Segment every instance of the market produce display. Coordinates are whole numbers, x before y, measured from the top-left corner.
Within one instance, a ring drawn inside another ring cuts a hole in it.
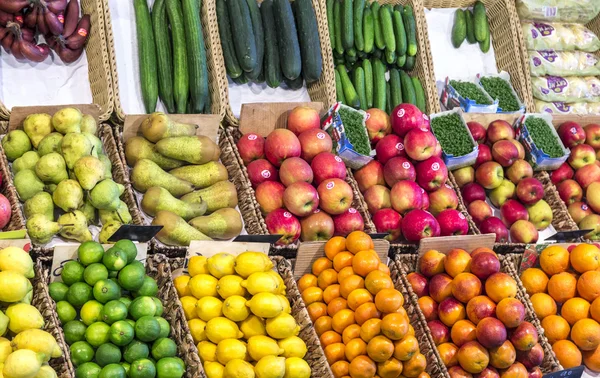
[[[599,272],[600,250],[596,245],[587,244],[569,245],[558,245],[545,247],[538,256],[538,264],[523,271],[521,275],[521,281],[531,299],[531,303],[557,358],[565,369],[575,367],[583,364],[589,369],[595,372],[600,372],[600,298],[600,270]]]
[[[502,78],[496,77],[482,76],[480,80],[481,85],[486,92],[494,99],[498,100],[500,109],[505,112],[513,112],[518,111],[521,107],[520,103],[510,83]]]
[[[125,156],[128,164],[131,168],[131,181],[134,188],[141,193],[140,209],[152,219],[152,225],[162,225],[163,229],[155,236],[164,244],[178,246],[186,246],[193,240],[230,239],[240,234],[243,226],[240,214],[235,208],[238,203],[237,191],[235,185],[228,181],[228,172],[224,165],[219,162],[221,152],[219,146],[208,137],[197,135],[198,125],[175,122],[164,113],[156,112],[147,117],[141,125],[139,135],[132,137],[125,141]]]
[[[473,100],[476,104],[485,105],[490,105],[491,102],[487,95],[481,86],[478,86],[477,84],[470,82],[456,80],[452,80],[448,82],[458,93],[462,98]]]
[[[452,249],[446,255],[436,250],[429,250],[420,257],[418,265],[418,272],[409,273],[407,277],[419,299],[418,304],[426,319],[433,338],[443,362],[449,370],[450,377],[466,377],[476,373],[483,377],[541,377],[542,373],[540,367],[544,359],[544,348],[539,344],[537,328],[526,319],[528,315],[524,304],[517,297],[517,282],[508,274],[500,272],[501,264],[496,255],[491,249],[480,247],[470,252],[460,249]]]
[[[310,316],[334,376],[338,377],[349,376],[353,378],[392,377],[400,376],[425,378],[430,376],[425,372],[427,365],[426,357],[420,352],[419,342],[416,338],[404,305],[404,297],[395,287],[389,275],[389,269],[379,258],[373,249],[373,242],[367,234],[358,231],[351,233],[347,238],[334,237],[325,244],[325,255],[314,261],[311,271],[300,278],[298,285]]]
[[[473,148],[474,140],[471,138],[470,133],[459,113],[449,113],[451,114],[437,116],[431,119],[431,127],[432,131],[439,141],[443,152],[454,157],[460,157],[473,152]]]
[[[208,378],[231,377],[281,377],[310,378],[312,369],[304,359],[308,349],[304,341],[297,336],[300,328],[291,312],[290,302],[286,296],[286,287],[282,278],[273,268],[273,263],[266,254],[258,252],[244,252],[236,256],[223,252],[209,258],[202,256],[191,257],[187,266],[188,273],[174,279],[174,283],[182,304],[189,327],[206,374]]]
[[[472,10],[468,9],[458,9],[455,13],[451,38],[454,48],[459,48],[466,39],[469,44],[478,43],[480,48],[483,53],[487,53],[489,51],[491,44],[490,30],[485,7],[481,1],[476,1]]]
[[[0,194],[0,230],[4,230],[9,223],[11,219],[12,215],[12,210],[10,202],[3,194]],[[0,187],[5,179],[4,179],[0,173]]]

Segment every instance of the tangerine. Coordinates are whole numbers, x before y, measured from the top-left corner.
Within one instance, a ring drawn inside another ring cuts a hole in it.
[[[352,265],[352,263],[354,256],[353,254],[347,251],[343,251],[343,252],[338,253],[333,260],[333,266],[336,271],[339,272],[344,268],[353,266]]]
[[[417,353],[409,360],[403,363],[403,375],[408,378],[415,378],[420,376],[427,366],[427,362],[425,357],[422,353]]]
[[[391,340],[384,336],[378,335],[373,338],[368,342],[367,347],[367,354],[373,361],[378,362],[383,362],[387,360],[392,357],[394,350],[394,346]]]
[[[600,324],[592,319],[581,319],[575,323],[572,327],[571,332],[571,340],[578,346],[580,350],[585,351],[590,351],[596,349],[600,344]]]
[[[365,286],[374,296],[380,291],[384,289],[393,289],[394,285],[389,275],[386,274],[378,270],[374,270],[367,275],[365,279]]]
[[[351,325],[345,328],[342,334],[342,339],[344,344],[346,344],[350,341],[356,338],[360,338],[361,327],[357,324],[351,324]]]
[[[551,345],[558,341],[568,339],[570,331],[570,326],[568,322],[562,317],[557,315],[551,315],[546,317],[542,320],[541,324],[545,332],[544,333],[548,340]]]
[[[315,330],[317,334],[319,336],[328,331],[332,330],[332,318],[329,316],[322,316],[312,323],[314,323]]]
[[[390,271],[389,267],[385,264],[384,263],[380,263],[378,266],[378,270],[388,275],[389,276],[391,272]]]
[[[333,374],[335,378],[341,378],[349,375],[349,363],[346,361],[338,361],[331,365],[331,369]]]
[[[301,294],[306,288],[311,287],[317,287],[317,276],[316,276],[312,274],[304,274],[298,281],[297,285],[300,292]]]
[[[553,298],[549,295],[545,293],[538,293],[531,296],[530,300],[534,310],[539,319],[543,319],[548,316],[557,314],[557,307],[556,303]]]
[[[588,318],[590,313],[590,303],[582,298],[576,297],[568,300],[562,305],[561,310],[561,316],[572,326],[578,321],[582,319]]]
[[[365,278],[370,272],[374,271],[378,271],[378,267],[381,262],[377,254],[372,250],[362,250],[354,255],[354,257],[352,260],[352,266],[355,273]]]
[[[346,278],[340,282],[340,293],[343,298],[347,299],[350,293],[355,290],[365,287],[365,283],[363,278],[357,275],[353,275]]]
[[[393,357],[401,361],[407,361],[411,359],[415,354],[419,352],[419,346],[418,341],[414,335],[407,334],[403,339],[394,342],[394,352]]]
[[[403,363],[394,358],[391,358],[386,361],[378,363],[377,366],[377,373],[380,378],[396,378],[402,373],[403,367]]]
[[[367,356],[357,356],[350,364],[349,369],[349,373],[351,378],[371,378],[375,377],[377,367],[374,361]]]
[[[381,333],[387,337],[392,340],[400,340],[405,337],[408,332],[408,328],[409,322],[406,316],[402,314],[398,313],[392,313],[384,316],[381,322]]]
[[[329,286],[338,283],[337,272],[333,269],[327,269],[325,270],[319,274],[317,282],[318,287],[324,290]]]
[[[348,308],[346,299],[339,297],[334,299],[327,305],[327,314],[332,317],[338,312],[341,310],[346,309]]]
[[[327,257],[332,261],[336,255],[340,252],[345,251],[346,247],[346,239],[341,236],[334,236],[326,242],[324,249]]]
[[[321,335],[319,339],[322,347],[324,348],[331,344],[340,343],[342,342],[342,337],[336,332],[331,330],[323,333]]]
[[[585,243],[581,243],[571,250],[570,255],[570,261],[571,265],[577,272],[582,273],[600,268],[600,249],[594,245]]]
[[[355,358],[361,355],[367,355],[367,344],[361,338],[356,338],[351,340],[346,344],[345,351],[346,360],[350,362]]]
[[[582,274],[579,278],[577,282],[577,291],[580,296],[590,302],[593,302],[596,298],[600,297],[600,271],[587,271]]]
[[[600,298],[596,298],[592,303],[590,309],[590,314],[593,319],[599,322],[600,322]]]
[[[600,371],[600,347],[592,351],[585,351],[583,354],[583,360],[586,367],[591,370],[596,372]]]
[[[323,299],[326,304],[328,304],[334,299],[338,297],[340,297],[340,285],[338,284],[333,284],[324,289],[323,295]]]
[[[375,297],[375,304],[378,310],[384,313],[391,313],[397,311],[404,303],[404,298],[398,290],[390,288],[380,290]]]
[[[355,320],[358,325],[362,325],[366,321],[373,318],[380,318],[381,314],[377,309],[376,305],[372,302],[368,302],[361,305],[356,309],[355,314]]]
[[[355,311],[361,305],[365,303],[373,302],[373,296],[368,290],[363,288],[359,288],[350,292],[347,298],[348,306],[351,309]]]
[[[307,306],[307,309],[309,316],[313,322],[326,315],[327,315],[327,306],[325,303],[321,302],[314,302]]]
[[[326,257],[321,257],[319,258],[313,262],[312,269],[312,274],[318,277],[320,273],[327,269],[333,268],[333,262]]]
[[[372,318],[364,322],[360,327],[360,338],[367,343],[373,338],[381,333],[381,319],[376,318]]]
[[[348,309],[344,309],[337,312],[332,318],[332,329],[339,333],[343,333],[344,329],[350,325],[355,323],[355,319],[354,312]]]
[[[347,266],[339,271],[338,274],[338,282],[341,282],[346,278],[355,274],[351,266]]]
[[[373,242],[370,236],[364,232],[360,231],[352,231],[346,238],[346,249],[351,252],[355,254],[361,251],[375,248]]]
[[[323,291],[321,288],[317,287],[308,287],[303,291],[301,295],[304,302],[307,306],[315,302],[323,302]]]
[[[345,345],[341,343],[337,343],[328,345],[324,349],[324,353],[329,365],[331,365],[338,361],[343,361],[345,357]]]

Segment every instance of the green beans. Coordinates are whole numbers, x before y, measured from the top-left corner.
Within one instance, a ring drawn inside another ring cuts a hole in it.
[[[508,112],[518,111],[520,108],[519,101],[515,97],[512,91],[511,85],[504,79],[497,77],[481,77],[480,82],[487,93],[494,99],[499,99],[499,106],[503,111]]]
[[[433,132],[440,143],[444,152],[456,157],[465,155],[473,151],[473,143],[469,135],[469,131],[465,126],[460,116],[456,112],[448,115],[438,117],[431,119],[431,127]]]
[[[490,105],[491,101],[486,97],[482,89],[474,83],[454,80],[450,80],[450,85],[464,98],[472,100],[477,104],[484,105]]]
[[[353,146],[355,151],[362,155],[369,156],[371,150],[369,140],[365,130],[365,126],[363,124],[363,116],[360,112],[341,107],[339,110],[339,114],[344,126],[344,129],[350,142]]]
[[[541,150],[552,158],[562,157],[565,154],[559,143],[557,137],[553,134],[549,128],[550,126],[541,118],[529,116],[525,121],[525,125],[531,137],[537,148],[541,149]]]

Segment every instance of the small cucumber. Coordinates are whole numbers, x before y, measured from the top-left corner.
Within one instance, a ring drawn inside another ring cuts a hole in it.
[[[467,31],[466,37],[467,41],[469,44],[473,44],[477,42],[477,41],[474,34],[474,26],[473,15],[471,11],[467,9],[466,11],[465,9],[466,27],[466,33]]]
[[[396,52],[396,44],[393,25],[392,16],[391,12],[392,12],[390,5],[385,5],[379,9],[379,17],[381,25],[382,33],[384,39],[386,51]]]
[[[412,81],[409,75],[404,71],[399,72],[400,76],[402,93],[402,98],[405,103],[409,103],[415,105],[416,105],[416,96],[414,86]]]
[[[365,6],[365,0],[354,0],[353,11],[353,20],[354,26],[353,24],[354,38],[354,44],[357,50],[362,51],[364,50],[363,22],[363,14]]]
[[[347,100],[347,105],[356,108],[360,108],[360,101],[357,93],[344,66],[340,65],[336,69],[339,73],[343,89],[345,99]]]
[[[344,50],[342,38],[342,7],[341,0],[335,0],[334,7],[334,18],[335,40],[335,51],[340,55],[344,55]]]
[[[366,103],[368,109],[373,107],[373,72],[372,68],[371,61],[367,59],[362,61],[362,66],[364,73],[365,81]]]
[[[407,56],[406,55],[402,55],[397,57],[396,64],[399,68],[403,68],[406,62],[407,58]]]
[[[363,68],[359,66],[355,69],[353,73],[354,85],[359,97],[360,105],[361,110],[366,110],[369,108],[367,107],[366,90],[365,77]]]
[[[385,74],[386,68],[384,64],[381,60],[377,59],[373,59],[372,63],[373,67],[374,85],[374,101],[373,106],[380,109],[385,111],[386,105],[386,83]]]
[[[386,82],[386,108],[385,110],[387,114],[391,114],[392,109],[391,98],[391,92],[390,83],[388,82]]]
[[[488,35],[487,39],[482,42],[479,42],[479,44],[480,48],[483,53],[487,53],[489,51],[490,47],[490,36]]]
[[[454,48],[459,48],[464,41],[467,35],[467,29],[465,12],[461,9],[457,9],[454,16],[454,21],[451,38]]]
[[[379,50],[383,50],[385,47],[385,43],[382,31],[380,20],[380,9],[381,7],[377,1],[374,1],[371,6],[372,12],[373,14],[374,24],[375,44]]]
[[[416,58],[415,56],[407,56],[406,59],[406,61],[403,68],[404,68],[405,71],[410,71],[414,69]]]
[[[335,74],[336,94],[336,101],[346,104],[346,101],[344,95],[343,88],[340,76],[337,70],[337,69],[334,70]]]
[[[396,62],[396,55],[395,51],[386,49],[385,52],[385,59],[388,64],[392,64]]]
[[[416,106],[424,113],[426,113],[426,103],[424,91],[421,83],[418,77],[417,78],[416,76],[411,78],[415,92],[416,100]]]
[[[327,0],[326,3],[326,9],[328,25],[328,28],[330,40],[330,44],[332,48],[333,49],[335,45],[335,30],[334,5],[336,0]]]
[[[397,105],[402,103],[402,96],[400,76],[398,69],[392,68],[389,72],[390,77],[389,80],[390,84],[391,102],[391,106],[393,110]]]
[[[354,47],[353,17],[353,0],[343,0],[342,9],[342,37],[343,45],[344,49],[349,49]]]
[[[474,32],[475,37],[478,42],[485,42],[489,37],[490,32],[487,18],[486,11],[484,4],[480,1],[476,1],[473,8]]]
[[[368,6],[364,9],[363,16],[363,31],[364,47],[363,51],[366,53],[372,53],[374,46],[374,40],[375,36],[373,12],[370,6]]]
[[[416,24],[414,16],[412,7],[410,5],[406,5],[403,10],[403,19],[406,33],[407,37],[407,56],[415,56],[417,53],[416,28]]]
[[[397,55],[406,55],[407,45],[407,39],[404,24],[402,18],[402,9],[403,9],[401,5],[396,5],[392,14],[396,45],[396,51]]]

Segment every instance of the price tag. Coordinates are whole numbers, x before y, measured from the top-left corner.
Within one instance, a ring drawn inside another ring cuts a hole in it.
[[[557,378],[561,377],[576,378],[582,377],[582,376],[584,372],[585,368],[583,365],[576,367],[567,369],[559,371],[544,375],[543,378]]]
[[[522,272],[529,268],[536,266],[538,257],[538,252],[532,249],[526,249],[523,254],[523,255],[519,269],[520,269],[519,272]]]
[[[163,226],[158,226],[126,225],[122,225],[109,239],[109,241],[114,242],[125,239],[133,241],[142,242],[148,242],[161,230]]]
[[[389,235],[389,233],[376,233],[368,235],[374,240],[379,239],[383,239]]]
[[[594,230],[590,229],[585,230],[578,230],[564,231],[558,232],[546,238],[547,241],[568,242],[571,242],[585,235]]]

